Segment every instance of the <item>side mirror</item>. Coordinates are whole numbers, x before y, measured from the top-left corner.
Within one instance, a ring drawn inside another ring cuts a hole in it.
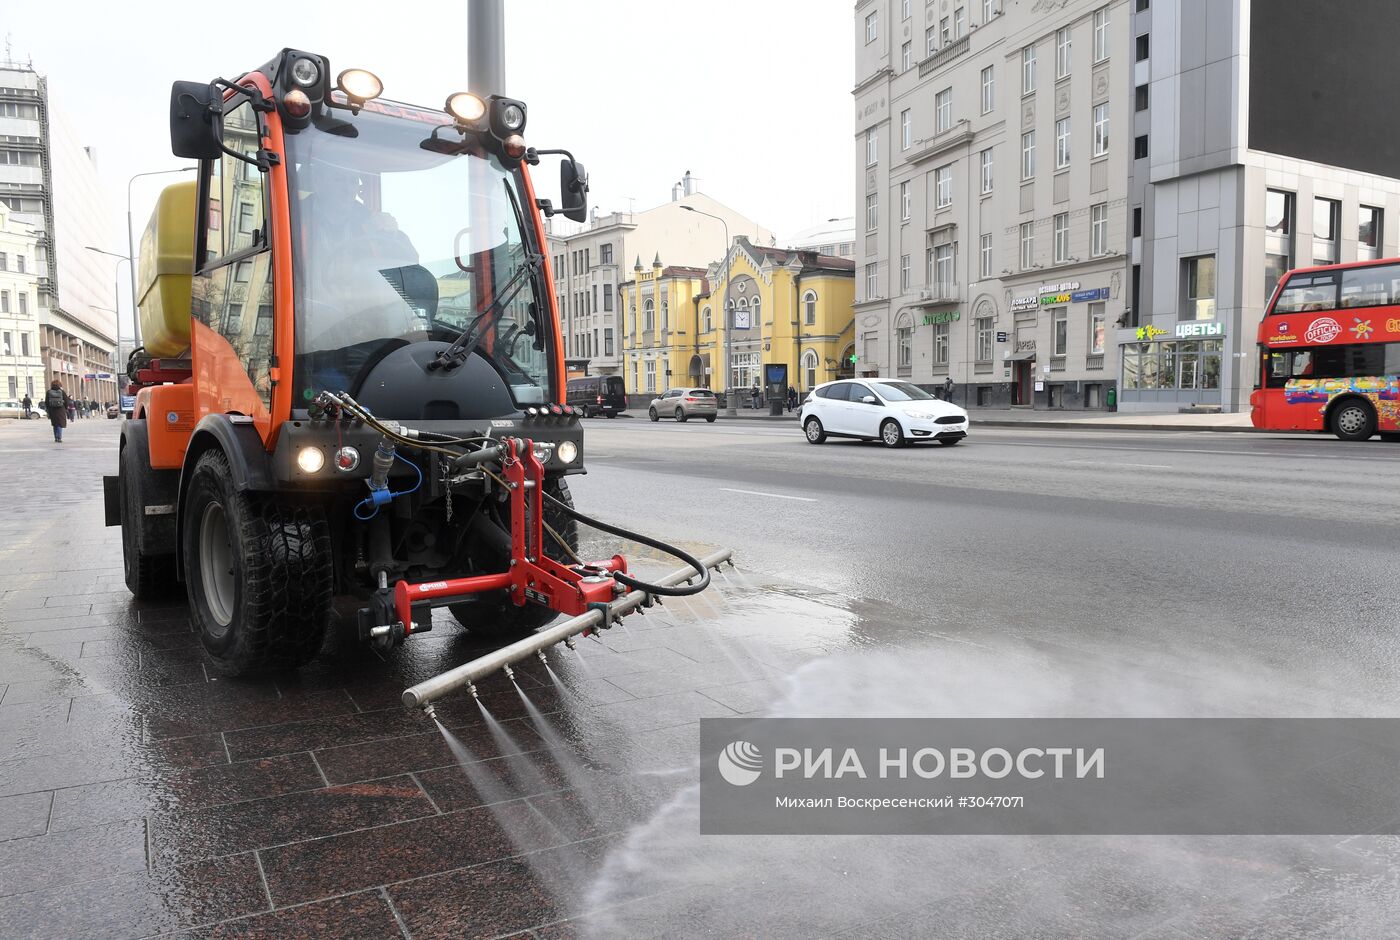
[[[196,82],[175,82],[172,86],[170,104],[170,130],[172,154],[177,157],[200,160],[217,159],[222,155],[222,100],[213,85]]]
[[[566,159],[561,164],[561,206],[559,211],[568,219],[581,223],[587,221],[587,195],[589,186],[587,173],[583,165],[572,159]]]
[[[871,395],[866,395],[861,399],[862,403],[874,405],[874,404],[878,404],[878,400],[875,396]]]

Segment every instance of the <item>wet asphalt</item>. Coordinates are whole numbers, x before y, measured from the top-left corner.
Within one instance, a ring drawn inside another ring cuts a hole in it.
[[[38,422],[0,426],[0,633],[0,936],[674,937],[1003,937],[1382,936],[1397,922],[1400,847],[1385,837],[703,837],[698,834],[697,721],[728,716],[1397,715],[1396,521],[1400,521],[1400,447],[1252,434],[977,429],[964,445],[893,450],[856,442],[808,446],[794,426],[761,422],[671,425],[626,419],[590,421],[585,452],[590,474],[570,479],[580,509],[694,548],[733,547],[739,565],[702,598],[653,610],[567,653],[482,683],[482,708],[459,696],[438,707],[454,742],[397,703],[402,687],[484,651],[447,617],[385,661],[339,647],[300,673],[257,680],[216,680],[206,671],[181,600],[136,606],[122,587],[118,536],[101,525],[100,474],[115,464],[116,421],[76,421],[60,448]],[[620,547],[655,572],[672,565],[638,546],[591,538],[586,547],[603,557]]]

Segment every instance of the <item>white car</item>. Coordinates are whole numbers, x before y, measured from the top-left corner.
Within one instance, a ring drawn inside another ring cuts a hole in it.
[[[799,412],[799,422],[809,443],[821,444],[830,436],[882,441],[887,447],[899,447],[910,441],[936,440],[943,445],[956,445],[968,433],[968,414],[963,408],[937,398],[909,382],[888,379],[868,378],[830,382],[816,387]]]
[[[15,418],[25,417],[22,401],[10,399],[0,400],[0,417]],[[43,413],[31,406],[28,417],[33,418],[43,417]]]

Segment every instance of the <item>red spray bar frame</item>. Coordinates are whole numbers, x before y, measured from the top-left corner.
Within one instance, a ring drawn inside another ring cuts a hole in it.
[[[416,607],[439,607],[480,592],[508,590],[512,601],[519,607],[534,601],[567,616],[578,616],[597,604],[606,604],[618,596],[618,583],[610,576],[613,572],[627,573],[627,561],[617,554],[607,561],[575,566],[564,565],[544,555],[544,465],[535,455],[532,440],[511,438],[501,440],[503,477],[510,488],[511,557],[509,570],[502,573],[414,584],[400,579],[394,586],[394,609],[407,637],[413,632],[412,609]]]

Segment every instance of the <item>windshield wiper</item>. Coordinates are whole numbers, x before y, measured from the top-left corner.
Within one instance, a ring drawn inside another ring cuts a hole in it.
[[[488,308],[462,330],[452,344],[441,351],[428,368],[432,370],[460,366],[485,332],[494,325],[506,308],[525,285],[529,284],[543,264],[543,255],[527,253],[514,273],[496,294]]]

